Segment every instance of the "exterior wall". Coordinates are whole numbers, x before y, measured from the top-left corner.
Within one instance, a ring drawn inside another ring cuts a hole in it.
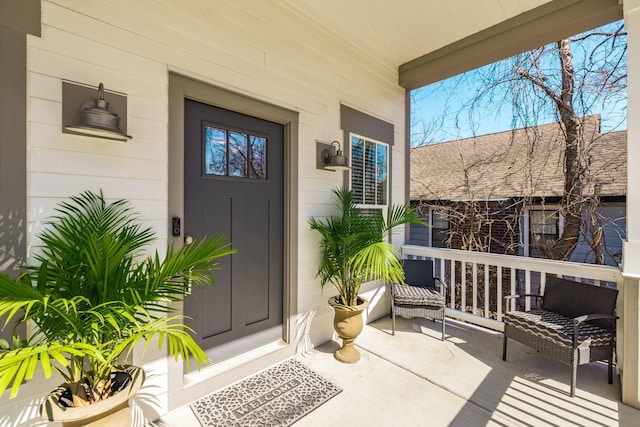
[[[513,255],[517,254],[518,238],[518,220],[519,212],[516,205],[510,201],[485,202],[479,201],[471,205],[461,203],[453,209],[460,214],[450,220],[450,228],[457,231],[452,237],[450,248],[458,249],[467,249],[466,236],[473,234],[480,245],[487,248],[486,252],[493,253]],[[468,222],[468,218],[477,219],[472,223]]]
[[[626,218],[625,205],[622,203],[613,203],[596,208],[596,214],[602,226],[602,244],[603,248],[602,255],[605,265],[618,266],[621,264],[622,254],[622,243],[626,237]],[[572,255],[571,260],[575,262],[594,263],[595,257],[593,251],[589,251],[589,242],[585,241],[585,236],[581,235],[576,249]],[[587,220],[587,215],[584,215],[584,219]]]
[[[409,231],[408,244],[413,245],[427,246],[431,246],[431,240],[430,235],[431,231],[430,227],[426,225],[414,224],[409,224]],[[430,223],[428,215],[420,214],[421,218],[428,224]]]
[[[517,255],[519,226],[518,220],[519,212],[516,204],[511,201],[491,201],[487,202],[477,202],[469,206],[463,203],[457,204],[453,203],[446,208],[449,216],[451,234],[451,239],[447,247],[451,249],[466,249],[463,237],[474,233],[476,241],[480,242],[485,248],[482,252],[513,255]],[[411,227],[409,240],[412,244],[429,245],[429,235],[431,229],[419,226]],[[429,208],[426,204],[420,207],[420,215],[430,224]],[[468,219],[470,218],[480,218],[479,223],[473,224],[474,230]],[[480,250],[475,247],[470,250]]]
[[[489,253],[529,256],[525,249],[529,239],[525,238],[528,230],[526,210],[521,214],[514,202],[489,202],[482,206],[484,210],[482,224],[477,234],[480,241],[491,241]],[[595,213],[602,228],[603,256],[606,265],[619,266],[622,254],[622,243],[626,236],[625,203],[608,203],[597,208]],[[409,244],[427,246],[431,246],[430,239],[431,228],[418,225],[411,225],[409,236]],[[594,253],[589,250],[589,244],[585,239],[585,235],[581,234],[578,245],[571,258],[571,262],[595,263]],[[454,233],[448,248],[455,249],[460,249],[464,246],[463,241],[459,233]],[[427,223],[430,223],[429,206],[421,206],[420,213]],[[458,209],[452,217],[469,218],[470,214],[465,215],[463,210]],[[470,226],[466,224],[459,224],[457,229],[469,232]],[[455,227],[455,219],[451,219],[451,228]],[[585,212],[584,221],[589,220]],[[519,216],[519,221],[513,220]],[[534,205],[532,209],[538,208]]]
[[[315,272],[318,262],[317,237],[308,230],[307,219],[332,213],[330,188],[343,185],[343,175],[315,169],[315,140],[342,140],[340,121],[340,102],[394,125],[391,192],[395,202],[404,202],[404,90],[397,85],[397,70],[388,64],[377,63],[359,51],[352,50],[299,16],[272,15],[270,22],[259,21],[234,1],[219,1],[211,10],[197,2],[156,2],[59,0],[42,2],[42,35],[27,37],[27,247],[35,246],[34,236],[60,200],[84,190],[103,190],[107,199],[127,198],[140,213],[145,224],[154,228],[158,236],[156,248],[164,248],[169,241],[168,194],[168,169],[173,159],[168,157],[169,73],[173,72],[299,113],[298,134],[298,157],[290,160],[289,169],[300,171],[294,179],[300,191],[289,196],[297,200],[297,251],[291,291],[296,294],[297,305],[290,328],[292,337],[301,329],[305,336],[297,343],[288,344],[293,350],[309,348],[304,342],[318,345],[333,337],[332,312],[326,302],[334,290],[321,291]],[[61,133],[62,79],[93,85],[103,82],[105,88],[128,95],[128,133],[134,137],[126,144]],[[181,372],[182,364],[165,360],[163,351],[150,350],[143,356],[137,352],[133,360],[142,363],[152,374],[143,390],[155,397],[153,404],[137,402],[149,420],[179,405],[168,397],[169,373]],[[39,396],[57,384],[53,381],[35,381],[22,389],[18,398],[11,401],[4,395],[0,400],[0,422],[20,420],[21,425],[37,425]],[[220,371],[218,376],[230,383],[246,373]],[[250,370],[261,369],[268,362],[248,361],[243,365]],[[268,10],[268,2],[256,2],[253,7]],[[380,285],[368,285],[367,291],[374,294]]]
[[[595,216],[598,226],[602,226],[601,244],[600,248],[601,252],[601,257],[604,265],[615,266],[620,266],[622,258],[622,250],[623,242],[626,237],[626,228],[627,222],[625,208],[625,203],[612,202],[610,203],[604,203],[596,208],[595,212]],[[595,253],[590,249],[593,239],[590,231],[583,229],[579,237],[578,244],[571,257],[570,261],[591,264],[597,264]],[[529,240],[524,237],[529,233],[528,218],[525,210],[525,214],[521,219],[521,228],[522,232],[521,239],[522,246],[520,250],[520,255],[528,256],[528,248]],[[546,205],[545,209],[552,212],[560,207],[556,205]],[[584,223],[590,222],[589,214],[585,211],[582,215]],[[561,216],[559,219],[559,233],[562,232],[564,220]],[[532,205],[531,209],[541,208]]]

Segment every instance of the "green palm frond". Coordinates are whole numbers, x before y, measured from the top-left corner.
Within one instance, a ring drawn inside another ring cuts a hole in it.
[[[61,372],[67,381],[71,381],[60,368],[69,366],[69,356],[78,357],[90,357],[104,362],[103,354],[98,348],[84,343],[70,343],[62,344],[55,341],[39,345],[14,349],[0,353],[0,396],[13,383],[11,387],[10,398],[15,397],[23,381],[32,379],[38,365],[40,365],[45,378],[49,378],[54,370]]]
[[[199,367],[208,359],[190,335],[190,330],[182,324],[182,317],[167,316],[172,311],[171,302],[181,301],[193,285],[207,285],[215,282],[212,273],[218,269],[218,259],[234,252],[224,236],[216,235],[176,249],[170,246],[162,256],[156,252],[146,257],[143,249],[156,238],[151,229],[142,227],[137,223],[138,217],[124,199],[108,203],[102,193],[84,192],[59,205],[57,214],[39,236],[43,246],[34,254],[35,264],[25,267],[25,273],[17,280],[0,273],[0,317],[6,318],[1,328],[15,322],[33,321],[34,329],[28,341],[0,351],[0,395],[11,384],[12,398],[24,380],[30,379],[39,362],[46,377],[56,368],[68,381],[84,378],[91,384],[104,384],[122,356],[141,340],[147,343],[156,335],[161,344],[166,343],[171,355],[183,358],[188,365],[192,359]]]
[[[153,337],[158,336],[158,348],[162,348],[166,341],[169,354],[175,357],[176,362],[181,357],[185,362],[188,370],[192,357],[198,368],[204,363],[208,362],[208,358],[206,354],[198,345],[189,333],[192,330],[180,322],[185,318],[182,316],[175,316],[156,319],[148,319],[149,321],[139,324],[126,339],[120,341],[113,347],[113,355],[118,357],[123,354],[128,354],[137,343],[141,341],[145,342],[145,349],[150,345]]]
[[[410,223],[424,224],[411,207],[403,205],[391,205],[385,218],[380,211],[373,216],[365,216],[354,201],[352,192],[343,188],[333,189],[337,214],[323,219],[310,218],[309,223],[311,230],[317,231],[321,237],[320,244],[321,259],[317,273],[322,287],[329,283],[334,284],[344,305],[356,305],[359,289],[364,282],[370,280],[402,281],[404,277],[400,260],[400,250],[386,240],[398,226]]]
[[[382,280],[386,282],[402,282],[404,279],[402,264],[400,260],[401,256],[400,250],[394,245],[388,242],[376,242],[364,248],[355,255],[351,261],[354,271],[360,271],[364,272],[370,280]]]
[[[411,223],[420,224],[424,224],[424,221],[420,218],[418,216],[414,208],[404,205],[392,205],[388,207],[386,220],[382,228],[383,232],[392,232],[397,229],[398,226]]]

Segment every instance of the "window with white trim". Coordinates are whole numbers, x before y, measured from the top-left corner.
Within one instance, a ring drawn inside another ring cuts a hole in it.
[[[379,209],[385,212],[388,204],[388,172],[389,148],[387,144],[357,135],[350,134],[351,143],[350,150],[351,176],[350,183],[355,203],[366,212],[374,212]]]
[[[549,247],[560,237],[560,227],[559,214],[557,210],[538,210],[530,209],[528,212],[529,223],[528,221],[529,229],[528,238],[529,256],[540,258],[544,256],[543,248]]]
[[[432,240],[431,245],[433,247],[443,248],[447,248],[446,242],[449,236],[450,224],[449,218],[446,213],[431,209],[431,236]]]

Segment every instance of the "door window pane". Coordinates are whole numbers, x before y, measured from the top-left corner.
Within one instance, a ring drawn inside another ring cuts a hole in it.
[[[242,132],[233,131],[215,126],[204,124],[204,171],[206,175],[224,176],[238,178],[247,178],[261,180],[267,180],[267,138]]]
[[[225,176],[227,172],[226,154],[227,150],[227,131],[207,126],[205,128],[205,173],[209,175],[220,175]]]
[[[250,146],[251,160],[249,177],[256,179],[266,179],[266,137],[250,136]]]
[[[247,177],[247,153],[248,149],[247,145],[248,139],[247,135],[234,132],[229,132],[229,150],[228,154],[229,162],[229,176],[236,177]]]

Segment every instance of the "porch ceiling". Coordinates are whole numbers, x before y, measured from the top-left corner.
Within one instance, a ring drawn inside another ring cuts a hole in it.
[[[318,32],[317,38],[330,37],[387,67],[398,72],[400,85],[407,89],[413,89],[560,39],[612,22],[622,17],[622,9],[620,0],[431,0],[427,1],[409,0],[390,1],[386,0],[280,0],[270,12],[299,16],[301,22],[310,23],[309,32]]]
[[[399,85],[406,89],[414,89],[512,55],[622,18],[621,0],[305,0],[160,0],[146,1],[110,0],[103,2],[84,2],[76,0],[50,0],[42,3],[68,8],[96,19],[96,23],[105,22],[163,45],[172,35],[181,39],[190,38],[195,41],[194,48],[207,49],[207,43],[227,43],[232,56],[244,59],[247,54],[252,64],[261,63],[262,55],[281,48],[285,55],[289,42],[299,48],[328,55],[340,52],[353,53],[353,59],[378,69],[386,79],[397,75]],[[43,14],[46,18],[50,8],[45,7]],[[154,24],[137,26],[138,22]]]
[[[484,0],[480,1],[460,0],[431,0],[427,1],[405,0],[392,1],[386,0],[285,0],[279,3],[279,7],[286,7],[315,22],[320,27],[340,38],[355,48],[395,67],[440,48],[549,2],[551,0]]]

